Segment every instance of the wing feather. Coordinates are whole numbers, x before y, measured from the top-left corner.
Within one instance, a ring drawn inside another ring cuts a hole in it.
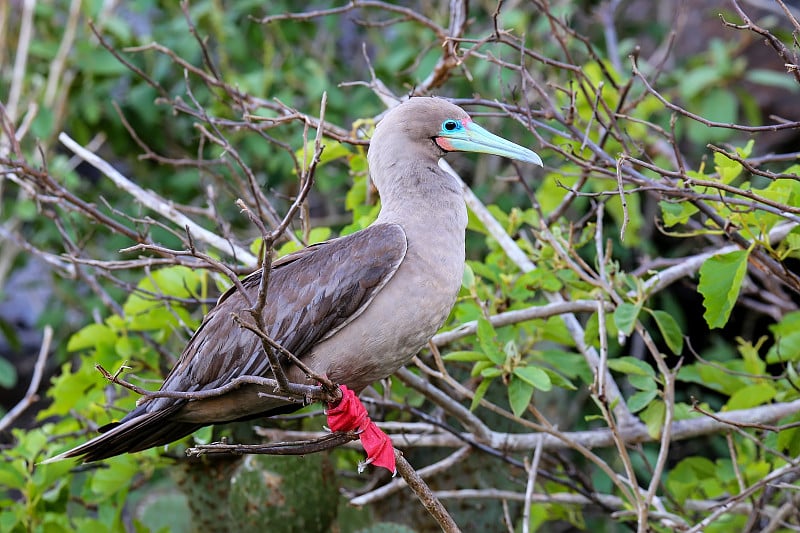
[[[360,315],[386,283],[394,276],[407,251],[407,241],[403,229],[397,224],[377,224],[353,234],[309,247],[275,262],[271,271],[264,315],[268,335],[286,349],[301,358],[316,344],[334,334]],[[221,295],[218,302],[189,341],[182,355],[163,383],[161,390],[194,391],[219,387],[241,375],[269,375],[269,363],[257,336],[234,323],[232,314],[244,312],[248,307],[247,300],[234,288]],[[161,398],[141,405],[125,418],[134,417],[143,412],[165,408],[181,400]],[[242,280],[242,286],[255,302],[262,272],[258,271]]]

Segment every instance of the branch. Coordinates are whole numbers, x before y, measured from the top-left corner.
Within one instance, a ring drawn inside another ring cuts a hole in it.
[[[463,181],[447,162],[442,159],[439,164],[444,170],[452,174],[460,181],[465,200],[468,206],[486,228],[489,233],[498,243],[511,260],[525,273],[535,270],[536,266],[519,247],[487,209],[476,195]],[[599,355],[594,347],[587,345],[584,340],[585,332],[575,315],[571,313],[561,315],[578,349],[584,356],[592,369],[597,369],[599,365]],[[622,425],[640,425],[637,418],[631,414],[613,377],[609,375],[606,381],[607,392],[609,397],[610,404],[614,406],[614,411]],[[559,293],[546,292],[546,298],[553,304],[565,304],[567,300]]]
[[[143,205],[170,220],[180,227],[187,227],[195,238],[223,252],[230,254],[239,261],[251,266],[257,264],[257,258],[247,250],[224,239],[200,226],[178,211],[173,204],[152,192],[146,191],[121,174],[110,164],[95,154],[85,149],[65,133],[61,132],[58,137],[61,142],[74,153],[108,177],[119,187]]]
[[[235,315],[238,323],[261,338],[262,348],[268,359],[272,373],[278,383],[280,389],[287,392],[291,391],[294,385],[289,382],[276,352],[280,352],[316,382],[321,383],[321,387],[327,394],[327,402],[337,403],[343,395],[337,384],[332,383],[327,377],[315,372],[293,354],[268,336],[265,313],[271,268],[272,251],[275,242],[285,232],[296,215],[304,204],[313,184],[315,171],[320,162],[324,147],[322,143],[323,128],[317,127],[312,161],[305,167],[306,160],[304,151],[303,167],[300,173],[301,188],[294,201],[281,221],[275,229],[268,231],[261,220],[257,217],[240,201],[238,203],[247,213],[252,222],[259,228],[263,240],[264,252],[257,298],[257,302],[245,311],[254,321],[253,326]],[[323,124],[327,103],[327,92],[323,92],[321,99],[319,124]],[[307,144],[308,124],[307,122],[303,137],[304,148]]]
[[[578,300],[572,301],[557,302],[538,306],[534,306],[524,309],[509,311],[490,316],[489,321],[495,328],[531,320],[545,318],[563,314],[585,312],[592,313],[597,311],[598,302],[591,300]],[[474,334],[477,330],[477,320],[464,323],[452,330],[439,333],[432,338],[432,342],[438,346],[446,345],[464,337]],[[606,301],[607,310],[612,310],[613,306]]]
[[[396,463],[398,472],[417,496],[419,500],[437,522],[444,533],[457,533],[461,531],[440,501],[420,476],[407,461],[399,450],[395,450]]]
[[[47,358],[49,354],[53,335],[53,331],[51,325],[46,325],[44,329],[42,343],[36,361],[33,374],[29,385],[23,398],[10,410],[0,420],[0,434],[9,428],[19,416],[35,402],[40,398],[37,393],[41,383]]]
[[[358,432],[332,432],[314,439],[286,442],[273,442],[266,444],[237,444],[217,443],[206,445],[197,445],[185,450],[185,454],[190,457],[198,457],[204,455],[236,455],[253,454],[276,455],[304,455],[332,449],[352,441],[359,440]]]
[[[655,274],[642,284],[644,294],[652,295],[664,289],[679,279],[694,275],[707,259],[715,255],[719,255],[737,251],[741,249],[738,245],[730,245],[718,249],[688,257],[682,258],[680,262],[674,266],[663,270]],[[770,243],[774,244],[784,240],[791,231],[799,226],[795,223],[784,223],[775,226],[769,233],[767,238]],[[636,291],[629,291],[628,296],[632,297],[636,296]]]
[[[800,411],[800,399],[790,402],[765,405],[749,409],[728,411],[709,417],[705,416],[674,421],[671,426],[672,441],[676,441],[728,431],[732,428],[757,428],[761,430],[782,430],[769,424]],[[541,446],[543,451],[553,452],[579,446],[589,449],[615,446],[614,437],[610,429],[601,429],[559,433],[559,437],[541,433],[508,433],[491,431],[486,443],[497,450],[504,452],[530,452]],[[419,424],[398,432],[394,426],[379,422],[376,424],[386,431],[395,443],[403,443],[403,447],[462,448],[465,442],[474,441],[475,435],[466,432],[459,435],[452,435],[431,424]],[[625,444],[630,445],[657,441],[642,427],[619,428],[619,436]],[[274,430],[261,427],[259,435],[285,439],[308,439],[320,436],[320,432]]]
[[[190,401],[207,399],[222,396],[245,385],[256,385],[275,392],[261,392],[259,395],[279,399],[288,402],[308,403],[312,401],[328,402],[332,400],[330,394],[321,386],[290,383],[285,389],[281,389],[276,379],[246,375],[237,377],[222,386],[198,391],[172,391],[166,390],[150,391],[119,378],[120,371],[126,367],[123,367],[113,375],[100,365],[96,363],[95,368],[108,380],[142,396],[139,402],[148,401],[155,398],[164,398],[181,399]],[[282,394],[275,394],[278,390]]]

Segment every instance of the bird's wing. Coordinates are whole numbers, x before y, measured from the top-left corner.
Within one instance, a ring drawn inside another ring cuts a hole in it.
[[[397,224],[376,224],[356,233],[313,246],[276,261],[271,271],[264,313],[267,335],[300,358],[317,343],[335,333],[359,316],[396,272],[406,254],[407,240],[403,229]],[[244,375],[269,375],[270,366],[259,339],[251,332],[240,327],[231,316],[236,314],[252,323],[252,319],[246,311],[249,306],[239,290],[230,290],[224,294],[189,341],[181,357],[162,385],[162,390],[181,391],[195,391],[219,387],[236,377]],[[259,271],[242,280],[243,287],[255,302],[261,278]],[[153,402],[163,408],[168,401]],[[156,405],[150,405],[146,410],[152,410]]]
[[[329,245],[334,240],[330,240],[313,244],[272,261],[271,268],[276,269],[283,265],[293,262],[307,255],[313,254],[318,248]],[[262,277],[262,271],[260,268],[245,276],[240,281],[243,287],[257,291],[259,285]],[[216,304],[218,306],[230,296],[238,292],[237,285],[232,285],[218,297]]]

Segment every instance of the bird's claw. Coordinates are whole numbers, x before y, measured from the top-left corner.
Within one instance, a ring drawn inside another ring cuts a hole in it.
[[[364,472],[365,471],[367,466],[374,462],[374,458],[368,457],[367,459],[363,461],[359,461],[358,464],[357,469],[359,474]]]

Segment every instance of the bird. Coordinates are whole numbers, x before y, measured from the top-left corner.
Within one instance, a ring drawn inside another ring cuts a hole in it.
[[[439,160],[450,152],[476,152],[498,155],[542,166],[542,159],[534,152],[495,135],[475,123],[464,109],[440,97],[413,97],[389,110],[376,126],[367,152],[370,176],[380,196],[381,208],[375,221],[362,230],[299,250],[272,262],[263,316],[266,334],[317,373],[358,393],[374,382],[389,376],[412,359],[443,325],[455,303],[463,279],[467,212],[459,179],[439,166]],[[145,399],[119,421],[105,425],[100,435],[45,462],[77,458],[87,463],[168,444],[208,425],[272,416],[299,408],[296,403],[261,395],[256,385],[246,385],[222,395],[199,400],[158,397]],[[200,391],[218,388],[243,375],[272,377],[270,364],[258,336],[235,323],[231,315],[249,308],[258,291],[262,274],[260,269],[240,281],[244,295],[235,286],[224,293],[203,320],[161,386],[160,391]],[[308,377],[299,367],[284,359],[284,372],[292,383],[308,383]]]

